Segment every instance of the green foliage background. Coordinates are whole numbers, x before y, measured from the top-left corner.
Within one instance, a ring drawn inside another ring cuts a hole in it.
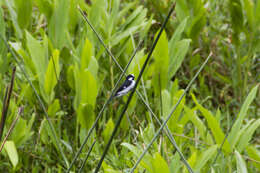
[[[259,93],[260,71],[260,0],[175,0],[176,6],[174,14],[171,18],[156,47],[151,61],[143,76],[138,89],[159,119],[165,119],[189,82],[210,52],[214,52],[212,58],[193,85],[188,95],[183,100],[168,123],[169,128],[182,152],[195,172],[260,172],[259,130],[260,122],[260,104]],[[137,76],[155,37],[173,1],[100,0],[0,0],[0,33],[19,57],[17,63],[1,39],[0,44],[0,105],[1,111],[6,87],[10,81],[12,67],[20,64],[25,70],[44,103],[65,155],[70,163],[103,105],[110,95],[121,72],[78,11],[78,6],[84,11],[94,27],[101,36],[121,66],[125,67],[138,43],[143,40],[142,47],[137,53],[127,72]],[[17,69],[15,83],[4,133],[5,135],[16,116],[19,107],[24,106],[24,111],[0,154],[0,172],[64,172],[67,166],[43,111],[33,91],[19,67]],[[140,99],[135,95],[120,126],[120,131],[117,135],[102,166],[102,171],[106,173],[115,173],[125,171],[132,167],[141,153],[152,138],[159,126]],[[77,172],[93,140],[97,141],[83,171],[91,172],[95,167],[113,130],[115,122],[120,114],[127,97],[113,100],[106,109],[94,132],[72,170]],[[163,133],[153,145],[135,172],[162,172],[167,173],[188,172],[175,149]],[[226,134],[229,134],[215,163],[214,160]]]

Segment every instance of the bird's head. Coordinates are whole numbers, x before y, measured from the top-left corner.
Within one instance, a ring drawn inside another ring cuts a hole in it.
[[[133,76],[135,75],[130,74],[125,78],[128,80],[129,80],[133,81],[135,77]]]

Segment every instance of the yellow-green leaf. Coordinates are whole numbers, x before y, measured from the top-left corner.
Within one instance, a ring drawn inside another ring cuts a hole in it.
[[[6,151],[11,162],[14,168],[15,167],[16,167],[18,163],[19,159],[15,144],[14,143],[13,141],[6,141],[5,145],[4,146],[5,151]]]

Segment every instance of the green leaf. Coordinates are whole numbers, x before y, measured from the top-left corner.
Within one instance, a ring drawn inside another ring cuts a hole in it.
[[[177,71],[180,67],[188,51],[191,40],[192,39],[184,39],[182,40],[177,42],[175,47],[174,47],[172,52],[170,53],[174,53],[169,55],[170,59],[169,66],[169,77],[173,77]]]
[[[134,32],[138,31],[139,28],[146,24],[147,23],[143,23],[143,24],[137,26],[133,26],[133,27],[126,29],[128,30],[121,31],[123,32],[113,34],[112,38],[111,39],[110,46],[112,47],[120,43],[120,41],[121,41],[126,38],[129,37],[131,36],[129,35],[136,33]]]
[[[235,151],[236,162],[237,166],[237,173],[247,173],[247,169],[246,164],[244,160],[238,151]]]
[[[178,26],[175,31],[169,43],[169,57],[172,57],[170,56],[175,54],[174,49],[176,49],[176,48],[178,41],[180,41],[182,34],[183,33],[186,26],[187,21],[189,17],[186,17]],[[174,60],[173,58],[170,58],[170,62]]]
[[[23,35],[22,32],[22,31],[18,23],[17,18],[18,18],[16,13],[14,9],[13,8],[13,4],[12,2],[14,1],[6,0],[5,1],[6,5],[9,11],[11,18],[13,24],[16,32],[15,32],[17,37],[20,39],[21,39]]]
[[[64,0],[55,0],[54,3],[54,11],[52,16],[50,20],[50,24],[48,26],[49,36],[54,46],[54,48],[56,48],[60,49],[64,47],[66,40],[65,38],[67,38],[66,34],[68,30],[67,28],[68,24],[68,18],[69,10],[70,0],[62,1]]]
[[[90,21],[94,27],[95,28],[96,28],[100,21],[102,15],[105,11],[105,7],[104,9],[105,5],[103,4],[106,4],[106,1],[102,0],[95,0],[92,5],[90,9],[89,16]]]
[[[153,169],[154,173],[162,173],[160,172],[166,173],[170,173],[169,168],[166,162],[158,152],[154,154],[156,155],[155,156],[153,162]]]
[[[32,133],[31,128],[28,124],[27,126],[27,121],[25,120],[21,117],[20,117],[15,126],[13,130],[11,135],[11,139],[15,142],[16,146],[18,147],[23,144],[32,136],[33,132]],[[32,117],[34,121],[34,116],[32,116]]]
[[[191,121],[198,130],[201,138],[204,139],[206,139],[206,131],[207,129],[203,122],[200,120],[196,113],[196,109],[198,108],[195,108],[191,109],[186,106],[184,107],[185,113],[185,115],[188,116]]]
[[[0,34],[5,40],[5,23],[3,13],[2,8],[0,8]],[[0,62],[2,59],[2,57],[1,56],[4,55],[4,51],[6,48],[4,43],[2,39],[1,38],[0,44],[0,60],[1,58]],[[0,63],[1,65],[1,61]]]
[[[89,129],[93,123],[94,121],[95,116],[94,113],[94,107],[90,104],[81,104],[77,110],[77,117],[78,121],[81,125],[84,128]]]
[[[47,57],[45,57],[45,50],[43,46],[41,43],[31,36],[29,32],[26,31],[27,46],[32,59],[34,65],[37,73],[37,78],[38,76],[40,85],[44,86],[44,82],[45,80],[44,76],[46,71],[48,62]]]
[[[74,71],[74,67],[75,69],[74,65],[71,65],[67,68],[66,77],[67,80],[66,80],[70,88],[74,89],[75,91],[75,84]]]
[[[48,114],[50,117],[54,117],[56,114],[60,109],[60,103],[58,99],[55,99],[53,103],[48,107]]]
[[[156,90],[154,91],[159,91],[159,85],[160,87],[159,80],[159,74],[160,76],[161,89],[165,89],[167,85],[168,79],[168,67],[169,63],[168,46],[168,41],[167,36],[165,31],[163,31],[159,40],[154,50],[153,57],[154,55],[155,63],[154,61],[155,66],[154,73],[155,71],[154,78],[153,78],[156,88],[155,88]],[[159,31],[157,31],[157,33],[155,37],[158,35]]]
[[[114,128],[114,124],[112,118],[110,118],[107,123],[106,122],[105,128],[102,134],[103,138],[104,138],[104,142],[107,143],[112,133]]]
[[[250,92],[247,97],[242,106],[240,111],[234,124],[228,137],[228,141],[230,142],[231,148],[235,148],[234,147],[237,141],[239,136],[238,137],[237,133],[241,127],[243,121],[246,116],[250,105],[254,99],[256,95],[258,87],[258,85],[256,85]]]
[[[210,129],[215,139],[217,144],[221,145],[223,141],[225,136],[220,127],[220,125],[219,123],[209,110],[206,109],[199,104],[196,99],[194,95],[192,93],[192,98],[193,100],[196,104],[199,110],[200,110],[202,114],[206,119]],[[225,142],[223,146],[223,150],[228,153],[232,152],[231,151],[230,145],[228,141],[226,139]]]
[[[164,89],[164,91],[163,89],[161,93],[162,97],[162,103],[163,117],[164,117],[168,116],[171,110],[172,103],[171,98],[171,96],[169,92],[167,91],[169,90]]]
[[[87,68],[88,68],[90,61],[93,55],[93,47],[89,40],[86,37],[85,41],[81,56],[80,64],[81,70],[83,70]]]
[[[180,172],[180,169],[182,165],[181,164],[180,157],[178,153],[176,152],[173,157],[169,166],[170,172],[172,173],[176,173]]]
[[[51,99],[50,98],[49,102],[52,100],[54,87],[55,87],[58,81],[56,80],[59,79],[60,72],[59,57],[59,51],[54,49],[53,54],[49,61],[47,69],[45,76],[45,80],[44,87],[46,93]]]
[[[256,148],[254,146],[250,145],[251,146],[247,146],[246,149],[247,152],[249,157],[257,161],[258,162],[252,162],[252,163],[258,170],[259,172],[260,170],[260,163],[259,165],[260,159],[260,151]]]
[[[14,1],[15,3],[16,11],[17,15],[17,19],[18,23],[21,28],[22,29],[27,28],[30,23],[32,15],[32,0],[25,0],[27,1],[21,0],[16,0]]]
[[[216,154],[217,150],[217,145],[214,145],[212,146],[201,154],[197,159],[196,163],[194,167],[195,172],[200,172],[201,168],[203,168],[208,161],[208,160],[212,159],[215,154]]]
[[[53,6],[49,0],[36,0],[33,2],[35,2],[40,12],[44,14],[46,16],[47,20],[48,21],[49,21],[53,12]]]
[[[18,163],[19,159],[19,158],[16,148],[15,143],[12,141],[6,141],[5,145],[4,146],[5,151],[6,151],[11,162],[14,168],[15,167],[16,167]]]
[[[5,23],[4,19],[3,12],[2,8],[0,8],[0,35],[5,38]],[[2,48],[0,46],[0,52],[1,52]],[[0,44],[0,45],[1,46],[5,44]],[[2,40],[1,41],[2,43]]]
[[[169,127],[172,132],[174,132],[181,133],[183,126],[184,125],[180,123],[179,118],[182,112],[183,108],[185,104],[185,98],[184,96],[180,103],[177,107],[175,111],[174,110],[174,114],[168,122]],[[171,96],[173,97],[172,100],[171,107],[172,107],[177,104],[177,103],[184,91],[185,90],[179,90],[173,95]],[[169,115],[164,115],[165,120],[166,118]]]
[[[147,171],[152,173],[154,172],[153,169],[153,164],[152,166],[153,159],[151,155],[150,154],[146,154],[142,160],[141,159],[140,165],[144,167],[146,170],[147,168]],[[121,145],[125,147],[131,151],[136,157],[139,157],[142,152],[142,150],[128,143],[122,143]]]
[[[89,70],[86,69],[81,75],[81,94],[81,104],[90,104],[94,107],[96,102],[96,98],[98,93],[97,82],[93,75],[91,74]]]
[[[260,125],[260,119],[257,120],[246,129],[243,132],[243,133],[240,138],[238,142],[237,149],[240,152],[242,152],[245,147],[249,144],[249,142],[251,139],[253,135],[256,130]]]
[[[244,10],[246,13],[245,13],[248,23],[250,27],[250,29],[254,29],[255,25],[255,21],[254,8],[254,2],[253,4],[252,0],[243,0],[243,1],[242,5]]]

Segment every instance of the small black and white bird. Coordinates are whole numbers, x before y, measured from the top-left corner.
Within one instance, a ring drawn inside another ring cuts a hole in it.
[[[134,77],[135,79],[134,75],[130,74],[126,77],[126,78],[125,82],[122,84],[116,92],[113,97],[116,98],[116,97],[120,97],[126,94],[132,89],[134,88],[135,84]]]

